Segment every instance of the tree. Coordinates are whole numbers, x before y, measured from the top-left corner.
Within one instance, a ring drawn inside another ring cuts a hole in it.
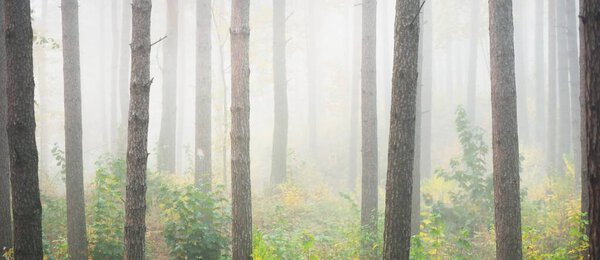
[[[348,190],[354,192],[356,188],[357,168],[358,140],[358,131],[359,125],[358,121],[359,115],[359,102],[361,58],[360,59],[361,45],[361,9],[353,5],[353,19],[352,58],[352,79],[351,86],[350,117],[349,163]]]
[[[11,216],[10,175],[9,155],[8,142],[6,130],[7,122],[7,101],[6,97],[7,73],[6,75],[7,67],[5,37],[4,33],[0,33],[0,251],[1,253],[3,248],[8,248],[12,247],[12,221]],[[0,29],[5,27],[4,11],[5,9],[5,0],[0,0]]]
[[[42,248],[42,231],[41,227],[42,209],[40,199],[38,172],[38,154],[36,146],[35,133],[34,90],[35,86],[33,74],[33,59],[32,55],[33,35],[30,16],[31,10],[29,0],[6,0],[5,27],[7,62],[7,73],[8,77],[6,94],[8,107],[6,129],[8,137],[10,156],[11,183],[14,241],[14,259],[42,259],[43,255]]]
[[[233,259],[238,260],[252,259],[252,212],[249,144],[250,134],[249,119],[250,113],[249,90],[249,78],[250,74],[249,61],[249,38],[250,34],[249,19],[249,0],[232,0],[231,26],[230,30],[231,38],[232,104],[231,110],[232,118],[231,142],[232,214],[232,245]]]
[[[468,78],[469,77],[468,83],[467,100],[467,112],[470,121],[474,124],[476,124],[476,104],[477,82],[477,69],[478,47],[479,38],[480,16],[480,0],[471,0],[471,28],[469,42]]]
[[[582,109],[584,124],[583,144],[585,168],[587,168],[587,191],[589,199],[589,259],[596,259],[600,258],[600,147],[600,140],[597,135],[600,130],[600,92],[598,88],[600,85],[600,18],[598,10],[600,10],[600,0],[580,0],[581,37],[581,58],[582,80],[581,91],[583,104]]]
[[[87,244],[85,210],[83,175],[82,129],[81,92],[80,58],[79,47],[79,12],[77,0],[61,0],[62,22],[63,59],[64,91],[65,133],[66,192],[67,208],[67,227],[68,249],[70,259],[87,259]]]
[[[557,84],[558,92],[558,141],[557,152],[559,165],[562,165],[563,160],[563,156],[571,154],[571,126],[569,84],[569,60],[566,17],[565,8],[566,10],[566,0],[558,0],[555,6],[556,12],[557,52],[557,64],[558,68],[557,72],[558,80]]]
[[[285,182],[287,174],[287,156],[288,122],[287,78],[286,57],[286,0],[273,0],[273,62],[274,84],[274,123],[272,156],[271,183],[273,187]]]
[[[129,95],[130,81],[129,76],[131,70],[130,63],[131,51],[130,46],[132,38],[132,15],[130,6],[131,4],[131,0],[118,0],[122,2],[122,23],[121,27],[119,73],[119,79],[118,90],[121,115],[115,115],[114,121],[120,120],[120,123],[116,139],[117,147],[116,151],[121,154],[126,149],[125,138],[125,131],[128,127],[127,125],[128,121]],[[116,103],[112,106],[116,107]]]
[[[110,100],[109,109],[109,116],[108,129],[110,138],[109,145],[110,152],[114,153],[123,150],[121,149],[117,149],[116,140],[120,133],[118,130],[118,125],[117,121],[119,120],[118,107],[118,98],[119,86],[118,82],[119,72],[118,68],[119,62],[119,46],[120,42],[119,35],[119,27],[118,18],[119,14],[118,9],[120,0],[110,0],[111,8],[110,12],[111,28],[112,43],[111,56],[110,75],[111,75],[109,91],[109,97],[106,101]],[[102,35],[102,40],[104,40],[105,28],[104,22],[106,18],[104,12],[101,19]],[[102,72],[104,72],[105,62],[104,56],[102,53],[102,63],[103,68]],[[103,54],[106,51],[104,47],[100,49]],[[101,73],[102,77],[104,81],[104,73]],[[102,4],[102,9],[104,9],[104,4]],[[121,7],[125,9],[129,7]]]
[[[492,106],[493,172],[495,215],[496,247],[496,259],[522,259],[521,228],[519,170],[519,149],[517,117],[517,104],[515,74],[514,36],[512,0],[490,0],[489,4],[491,84]]]
[[[377,4],[376,0],[366,0],[362,2],[362,33],[361,88],[361,122],[362,170],[361,223],[363,234],[362,246],[363,250],[362,258],[367,259],[372,258],[371,253],[377,229],[378,171],[378,151],[377,128],[377,75],[376,70],[377,54],[376,50]]]
[[[545,67],[544,48],[535,48],[534,54],[535,60],[535,82],[537,95],[535,95],[536,127],[535,131],[538,133],[535,138],[540,149],[544,149],[543,144],[544,144],[543,135],[546,125],[545,113],[544,108],[545,110],[546,101],[543,94],[546,90],[545,79]],[[544,46],[544,4],[545,0],[535,0],[535,31],[534,35],[535,39],[535,46]]]
[[[307,0],[307,13],[306,17],[307,21],[306,28],[307,26],[307,36],[306,40],[307,48],[307,77],[308,121],[308,142],[309,154],[311,154],[314,159],[317,155],[317,76],[317,58],[316,56],[317,50],[315,33],[316,23],[314,0]]]
[[[420,22],[419,18],[421,5],[419,0],[397,0],[396,5],[396,15],[392,88],[392,98],[390,120],[390,136],[388,152],[388,164],[386,190],[384,244],[384,259],[409,259],[410,245],[411,208],[414,158],[415,152],[415,126],[418,70],[418,57]]]
[[[569,75],[570,83],[569,87],[570,91],[571,117],[571,138],[573,161],[575,168],[576,180],[580,180],[581,176],[581,113],[580,92],[580,71],[578,45],[578,30],[576,24],[579,15],[576,12],[576,1],[566,1],[566,14],[568,49]],[[580,188],[579,182],[576,187]]]
[[[211,74],[212,70],[211,65],[211,17],[212,17],[210,0],[197,1],[197,11],[196,24],[197,28],[196,41],[197,46],[196,63],[196,124],[196,136],[195,177],[196,185],[201,185],[209,191],[212,181],[212,152],[211,148],[212,130],[211,118],[212,112],[211,97],[212,81]]]
[[[177,82],[178,31],[178,0],[167,0],[167,13],[166,17],[167,23],[167,36],[163,50],[163,69],[162,106],[161,127],[157,150],[158,158],[158,169],[162,172],[175,173],[175,155],[176,157],[175,146],[177,105],[176,104]]]
[[[144,259],[145,234],[146,228],[145,222],[146,204],[146,175],[148,154],[147,147],[149,116],[149,99],[151,82],[150,75],[150,53],[151,49],[150,34],[152,0],[132,0],[132,20],[131,69],[130,100],[127,149],[127,179],[125,208],[126,212],[125,233],[125,259]]]
[[[557,130],[556,121],[557,106],[556,89],[557,84],[556,82],[557,78],[556,71],[556,39],[557,41],[556,32],[556,0],[548,0],[548,66],[547,75],[548,79],[547,81],[548,85],[547,112],[547,144],[546,153],[548,169],[550,171],[554,170],[557,162],[556,157],[557,157],[556,142],[557,141],[556,134]]]
[[[524,33],[525,24],[525,15],[523,1],[516,1],[513,6],[515,16],[513,20],[516,26],[513,26],[514,30],[514,36],[515,68],[515,78],[518,98],[517,101],[517,108],[519,132],[518,133],[523,143],[525,143],[529,141],[530,132],[529,127],[530,122],[529,121],[527,93],[528,84],[526,79],[527,73],[525,72],[527,67],[524,59],[526,36]]]

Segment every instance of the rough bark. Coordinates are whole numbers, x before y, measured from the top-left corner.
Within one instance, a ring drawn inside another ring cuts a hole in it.
[[[164,40],[163,55],[163,66],[162,70],[163,74],[162,91],[162,106],[161,125],[157,151],[158,170],[165,173],[175,174],[175,158],[176,156],[175,145],[177,109],[176,99],[177,95],[177,76],[178,36],[178,0],[167,0],[166,16],[167,26],[166,39]]]
[[[356,189],[358,157],[358,129],[360,125],[358,121],[359,119],[359,104],[361,68],[361,57],[360,59],[362,45],[361,42],[361,28],[362,12],[361,8],[354,6],[353,9],[353,24],[352,55],[352,80],[351,85],[350,118],[349,163],[348,190],[354,192]]]
[[[557,130],[556,120],[557,116],[557,88],[556,43],[557,38],[556,35],[556,0],[548,0],[548,68],[547,72],[548,80],[547,79],[548,87],[547,92],[548,96],[547,101],[547,121],[546,162],[549,172],[554,171],[557,164],[557,153],[556,144],[557,140],[556,136]]]
[[[315,34],[316,22],[314,0],[307,0],[307,20],[306,24],[307,30],[307,82],[308,118],[308,141],[309,149],[308,151],[315,160],[318,154],[317,145],[317,102],[317,94],[316,90],[317,78],[317,60],[316,53],[318,49],[316,45],[316,38]]]
[[[589,178],[587,167],[587,140],[586,136],[587,130],[586,126],[587,122],[586,101],[585,86],[587,86],[586,80],[587,56],[585,47],[587,42],[583,24],[578,22],[580,39],[579,43],[580,55],[580,99],[581,125],[580,133],[581,155],[581,210],[587,220],[588,224],[583,226],[583,231],[589,239],[590,235],[589,230],[589,197],[590,193],[588,177]],[[579,14],[581,15],[578,20],[583,21],[581,18],[585,13],[585,6],[582,0],[579,3],[580,10]],[[589,259],[589,254],[584,254],[584,259]]]
[[[558,69],[557,73],[558,79],[557,85],[558,91],[558,143],[557,150],[558,156],[557,160],[559,164],[557,169],[564,169],[563,157],[571,154],[571,127],[570,106],[569,83],[569,67],[568,46],[566,24],[566,15],[565,11],[566,7],[566,0],[557,0],[556,9],[557,50],[557,63]]]
[[[535,100],[536,130],[536,142],[540,149],[544,149],[544,134],[546,125],[546,115],[545,110],[546,100],[544,96],[546,89],[545,80],[546,76],[545,71],[545,59],[544,54],[545,50],[544,45],[544,2],[547,0],[535,0],[535,30],[534,37],[535,46],[539,46],[534,50],[535,68],[535,87],[536,91]]]
[[[272,155],[271,180],[271,185],[274,187],[286,181],[287,175],[287,153],[288,131],[288,106],[287,87],[286,48],[286,0],[273,0],[273,63],[274,85],[274,123]]]
[[[7,57],[4,30],[0,29],[0,114],[0,251],[1,253],[3,248],[8,248],[12,247],[12,227],[10,185],[10,161],[7,135],[6,131],[7,121],[7,100],[6,96],[7,78]],[[4,17],[5,4],[5,0],[0,0],[0,27],[4,29],[5,21]]]
[[[600,259],[600,92],[598,88],[600,83],[600,1],[596,0],[580,0],[581,33],[582,72],[582,82],[581,93],[583,96],[583,109],[585,124],[585,131],[584,138],[585,142],[584,155],[587,166],[587,185],[589,200],[589,259]]]
[[[87,259],[87,244],[84,193],[83,172],[82,133],[81,88],[80,57],[79,38],[79,12],[77,0],[61,0],[62,22],[63,62],[64,88],[65,134],[66,191],[67,209],[67,228],[68,250],[70,259],[82,260]]]
[[[129,94],[130,76],[131,65],[130,67],[131,49],[130,45],[132,38],[132,17],[131,0],[120,0],[122,3],[122,19],[120,43],[119,79],[118,90],[119,88],[119,100],[121,115],[116,115],[115,121],[119,121],[120,123],[118,127],[117,134],[115,139],[117,148],[116,151],[120,154],[124,154],[126,147],[126,129],[128,129],[128,113],[130,98]]]
[[[362,3],[362,32],[361,87],[361,143],[362,151],[361,214],[361,224],[363,235],[361,259],[369,259],[373,258],[373,245],[377,231],[378,169],[378,150],[377,127],[377,72],[376,68],[377,56],[376,50],[377,4],[377,0],[364,0]]]
[[[249,19],[249,0],[232,0],[231,26],[230,30],[231,36],[232,100],[231,112],[232,116],[231,143],[231,151],[232,161],[231,165],[232,191],[232,251],[234,260],[247,260],[252,259],[252,212],[249,144],[250,134],[249,119],[250,113],[249,90],[249,78],[250,74],[249,61],[249,38],[250,34]]]
[[[125,259],[133,260],[144,259],[145,251],[145,235],[146,227],[145,223],[146,203],[146,175],[148,154],[147,147],[149,116],[149,97],[152,80],[150,76],[150,54],[151,48],[150,35],[152,0],[133,0],[132,5],[132,19],[131,70],[130,101],[128,126],[127,157],[127,176],[125,208],[126,212],[125,231]]]
[[[32,47],[33,33],[30,16],[31,10],[29,0],[6,0],[5,25],[8,81],[6,94],[8,106],[7,115],[7,130],[10,154],[11,188],[13,202],[12,207],[14,226],[14,259],[42,259],[42,233],[41,225],[42,209],[40,199],[38,172],[38,154],[36,146],[35,133],[34,90]]]
[[[519,147],[517,117],[517,102],[515,77],[514,34],[512,14],[512,0],[489,0],[490,47],[492,111],[493,169],[495,216],[496,244],[496,259],[522,259],[521,227],[519,169]]]
[[[580,190],[581,166],[581,105],[579,100],[580,98],[580,77],[579,56],[577,39],[578,41],[578,31],[576,23],[579,15],[576,12],[576,1],[570,1],[564,0],[566,3],[566,17],[567,29],[568,51],[569,73],[570,84],[569,87],[570,91],[571,117],[571,138],[573,161],[575,169],[576,184],[577,190]]]
[[[384,244],[384,259],[390,260],[395,259],[409,259],[410,245],[411,209],[414,158],[415,152],[415,126],[418,70],[418,55],[420,20],[420,0],[397,0],[396,5],[396,12],[392,90],[392,98],[390,120],[390,136],[388,152],[388,163],[386,189]]]
[[[212,122],[211,124],[212,112],[211,96],[212,86],[212,79],[211,75],[212,71],[211,62],[212,58],[211,51],[212,47],[211,42],[211,18],[212,16],[210,0],[202,0],[197,2],[197,10],[196,25],[197,29],[196,40],[196,46],[197,50],[196,57],[196,102],[195,106],[196,112],[195,125],[196,129],[195,144],[196,148],[195,165],[195,177],[196,185],[200,185],[208,191],[211,189],[212,179],[212,148],[211,144],[212,134]]]
[[[468,75],[469,80],[468,81],[467,100],[466,104],[469,121],[475,124],[476,114],[476,104],[477,82],[477,64],[478,52],[479,30],[480,25],[481,27],[480,14],[480,0],[471,0],[471,22],[469,45]]]

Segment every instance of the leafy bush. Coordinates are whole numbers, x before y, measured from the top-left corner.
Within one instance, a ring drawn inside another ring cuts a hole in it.
[[[66,200],[63,198],[54,198],[46,195],[42,195],[41,198],[43,209],[42,213],[43,215],[42,219],[43,247],[44,255],[50,260],[67,258],[67,241],[66,237],[67,233],[66,216]]]

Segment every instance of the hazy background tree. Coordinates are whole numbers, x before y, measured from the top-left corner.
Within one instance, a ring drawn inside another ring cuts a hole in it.
[[[113,138],[117,148],[113,150],[120,154],[124,154],[126,149],[126,132],[128,128],[128,115],[130,98],[129,88],[130,90],[130,73],[131,67],[130,60],[131,56],[132,30],[132,17],[131,0],[116,0],[122,2],[122,11],[120,44],[119,79],[118,90],[120,112],[120,116],[115,115],[116,117],[114,120],[119,122],[116,134],[116,138]],[[112,104],[116,107],[117,102],[116,101]]]
[[[535,129],[536,137],[536,144],[544,150],[544,134],[547,129],[545,104],[546,100],[544,93],[546,93],[546,80],[545,65],[546,58],[545,55],[545,42],[544,37],[545,25],[544,21],[545,15],[545,0],[535,0],[535,34],[534,44],[539,47],[534,49],[535,69],[535,114],[534,121],[536,125]]]
[[[249,120],[250,112],[249,87],[250,70],[249,65],[249,43],[250,33],[249,14],[250,4],[248,0],[232,0],[231,30],[231,47],[232,95],[231,110],[232,116],[231,145],[232,213],[232,245],[233,259],[238,260],[252,259],[252,212],[250,166],[250,124]]]
[[[519,145],[517,115],[517,104],[515,70],[513,12],[512,0],[490,0],[489,4],[490,26],[490,61],[492,92],[492,128],[493,150],[493,166],[496,244],[496,259],[522,259],[520,196],[519,157]]]
[[[12,247],[12,228],[10,186],[10,173],[8,141],[6,132],[7,120],[7,100],[6,96],[7,78],[7,66],[5,38],[4,30],[2,29],[0,35],[0,249]],[[0,28],[6,28],[5,27],[5,16],[4,12],[5,8],[5,0],[0,0]]]
[[[557,91],[558,99],[558,140],[557,147],[559,168],[562,169],[564,155],[569,157],[571,149],[571,127],[570,102],[569,79],[569,60],[566,17],[566,9],[567,1],[563,0],[558,0],[556,3],[556,25],[557,45],[557,75],[558,79],[557,83],[558,93]]]
[[[65,146],[66,182],[68,250],[70,259],[77,259],[81,260],[88,259],[87,250],[88,245],[87,241],[86,228],[85,201],[83,178],[82,125],[81,92],[81,85],[79,35],[79,9],[77,0],[61,0],[62,24],[64,95],[65,119]]]
[[[315,0],[307,0],[306,3],[307,7],[306,24],[307,35],[306,39],[307,53],[306,59],[307,73],[307,81],[308,129],[308,148],[309,154],[312,154],[313,159],[317,158],[317,102],[317,68],[318,58],[316,57],[317,49],[315,32],[317,24],[315,13]]]
[[[120,118],[118,111],[119,105],[118,95],[119,91],[119,53],[119,45],[121,42],[119,37],[122,36],[121,29],[119,23],[120,18],[119,8],[129,9],[129,6],[123,6],[119,3],[122,0],[110,0],[110,7],[110,32],[112,48],[101,48],[102,56],[101,62],[102,70],[101,74],[105,75],[105,62],[104,53],[109,49],[111,58],[110,61],[110,85],[106,88],[102,88],[104,92],[109,92],[108,97],[105,95],[104,105],[108,107],[108,112],[106,108],[102,111],[106,114],[105,118],[109,121],[107,135],[108,141],[108,148],[107,152],[113,153],[123,151],[123,149],[117,149],[117,137],[120,133],[118,130],[119,127],[118,122]],[[101,29],[102,38],[101,42],[105,41],[105,22],[108,16],[102,10]],[[101,4],[103,10],[106,4]],[[102,81],[107,80],[103,77]]]
[[[177,77],[178,37],[178,0],[167,0],[167,11],[166,15],[167,27],[166,37],[163,49],[163,64],[162,105],[161,127],[158,148],[158,169],[163,172],[170,173],[175,173],[175,156],[176,158],[175,146],[177,107],[176,100],[178,85]]]
[[[397,0],[396,5],[396,14],[392,92],[390,124],[390,133],[386,190],[384,242],[384,259],[408,259],[410,248],[411,210],[413,177],[412,179],[415,148],[415,127],[418,68],[418,57],[421,3],[417,0]]]
[[[361,78],[361,49],[362,44],[361,39],[362,29],[362,8],[359,6],[353,5],[352,10],[353,21],[352,26],[352,70],[351,68],[352,80],[350,86],[350,122],[349,159],[348,190],[352,192],[356,190],[357,171],[358,159],[357,161],[358,149],[358,131],[360,125],[359,122],[359,101]]]
[[[146,212],[146,177],[148,154],[148,136],[150,89],[152,82],[150,75],[150,60],[151,44],[150,37],[152,0],[133,0],[132,5],[132,18],[131,69],[130,99],[129,117],[127,137],[127,181],[125,207],[126,216],[125,223],[125,259],[144,259],[145,254]]]
[[[210,0],[204,0],[196,2],[196,25],[197,29],[196,40],[196,100],[195,145],[196,149],[195,162],[195,181],[197,185],[201,185],[209,191],[212,183],[212,148],[211,144],[212,136],[212,103],[211,99],[212,83],[212,68],[211,64],[212,58],[211,52],[212,48],[211,39],[211,28],[212,8]]]
[[[30,16],[31,10],[29,0],[6,0],[5,19],[6,50],[7,56],[7,73],[8,77],[6,94],[8,103],[7,122],[6,130],[8,135],[10,154],[11,186],[12,200],[12,210],[14,225],[14,259],[42,259],[43,255],[42,248],[42,228],[41,224],[42,216],[38,175],[38,155],[35,136],[34,87],[32,47],[33,43],[33,33]]]
[[[548,0],[548,53],[547,74],[548,78],[547,83],[548,87],[547,91],[548,95],[547,102],[547,139],[546,143],[547,147],[546,152],[546,159],[547,169],[552,172],[558,164],[557,155],[557,106],[557,63],[556,59],[557,49],[556,45],[557,41],[556,4],[556,0]]]
[[[576,12],[576,1],[566,1],[566,25],[568,44],[569,80],[570,99],[571,127],[571,138],[570,142],[572,147],[569,158],[572,160],[575,168],[576,187],[580,187],[581,171],[581,114],[580,91],[580,74],[579,57],[578,30],[577,26],[578,16],[578,12]]]
[[[469,78],[467,83],[468,85],[466,106],[468,115],[471,122],[476,123],[476,104],[477,82],[477,68],[478,48],[479,40],[480,16],[480,0],[471,0],[470,9],[471,20],[470,21],[471,26],[470,30],[469,49],[468,76]]]
[[[273,68],[274,90],[274,119],[273,142],[272,162],[271,171],[271,185],[274,187],[286,181],[287,175],[287,155],[288,121],[287,79],[286,56],[286,46],[287,42],[286,37],[286,0],[273,0]]]

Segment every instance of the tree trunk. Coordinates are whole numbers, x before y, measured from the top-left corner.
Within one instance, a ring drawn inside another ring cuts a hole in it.
[[[362,43],[361,42],[361,31],[362,9],[356,6],[353,6],[353,24],[352,55],[352,72],[350,112],[350,133],[349,148],[350,146],[349,155],[349,179],[348,184],[349,191],[354,192],[356,189],[357,171],[358,159],[357,161],[358,147],[358,129],[360,125],[358,121],[359,115],[359,104],[361,68],[361,60],[360,56]]]
[[[7,123],[7,100],[6,96],[7,78],[7,57],[4,33],[0,33],[0,253],[2,248],[12,248],[12,227],[10,185],[10,161],[7,135],[6,131]],[[0,28],[5,28],[5,0],[0,0]]]
[[[232,112],[231,148],[232,164],[231,162],[232,194],[232,251],[234,260],[247,260],[252,259],[252,212],[249,145],[250,134],[249,119],[250,113],[249,90],[249,78],[250,74],[249,61],[249,38],[250,34],[249,19],[249,0],[232,0],[231,26],[230,30],[231,36],[232,100],[231,114]]]
[[[286,0],[273,0],[273,62],[274,84],[274,123],[272,157],[271,180],[271,185],[274,187],[286,181],[287,175],[287,150],[288,128],[288,105],[287,90],[286,47]]]
[[[374,257],[372,250],[377,232],[378,168],[377,113],[377,72],[376,68],[377,56],[376,50],[377,4],[377,0],[364,0],[362,3],[362,37],[361,82],[361,135],[362,167],[361,226],[363,234],[362,237],[362,259],[370,259]]]
[[[493,167],[496,242],[496,259],[522,259],[521,227],[519,171],[519,143],[518,138],[516,85],[515,80],[514,41],[512,11],[512,0],[489,0],[490,47],[492,110]]]
[[[579,31],[580,39],[579,43],[580,51],[580,101],[581,122],[580,129],[580,136],[581,158],[581,210],[585,217],[588,224],[583,226],[583,232],[587,235],[588,239],[590,238],[589,219],[590,183],[588,179],[589,175],[587,170],[588,164],[587,156],[588,152],[587,145],[587,136],[586,138],[587,129],[586,125],[588,116],[586,110],[586,105],[587,105],[585,88],[587,84],[586,78],[587,58],[585,26],[581,23],[579,23]],[[586,5],[583,0],[580,0],[579,4],[580,10],[579,14],[580,14],[579,20],[584,21],[580,18],[586,13]],[[584,259],[590,259],[588,254],[584,254]],[[597,2],[596,6],[600,6]]]
[[[557,22],[556,26],[557,34],[557,41],[558,69],[557,73],[558,77],[558,109],[559,113],[558,118],[558,144],[557,148],[558,156],[557,160],[560,166],[564,165],[563,158],[566,155],[570,155],[571,147],[571,132],[570,106],[569,83],[569,62],[567,41],[566,18],[565,10],[566,8],[566,0],[558,0],[556,6],[556,12]],[[558,167],[557,170],[561,170],[565,167]]]
[[[67,225],[68,251],[70,259],[81,260],[87,259],[87,245],[83,175],[82,131],[80,54],[79,41],[79,13],[77,0],[61,0],[62,22],[63,62],[64,86],[65,133],[66,190],[67,210]]]
[[[415,126],[418,70],[418,58],[420,19],[420,0],[397,0],[396,5],[396,13],[392,93],[392,98],[390,120],[390,136],[388,152],[388,164],[386,188],[386,203],[384,239],[384,259],[388,260],[397,259],[408,259],[410,246],[411,209],[414,158],[415,152]]]
[[[132,5],[132,18],[131,71],[130,100],[127,149],[127,179],[125,208],[126,212],[125,235],[125,259],[131,260],[144,259],[145,234],[146,230],[145,220],[146,206],[146,175],[148,154],[147,147],[149,116],[149,99],[151,82],[150,75],[150,54],[151,48],[150,35],[152,0],[133,0]]]
[[[38,172],[38,156],[35,137],[34,87],[32,48],[33,32],[30,19],[31,9],[29,0],[7,0],[6,5],[5,16],[5,26],[8,80],[6,93],[8,106],[7,115],[7,130],[10,154],[11,184],[12,197],[13,201],[12,208],[14,224],[14,259],[42,259],[42,231],[41,227],[42,209],[40,199]]]
[[[307,85],[308,113],[308,137],[309,153],[312,157],[314,159],[318,158],[317,141],[317,128],[316,130],[317,118],[316,109],[317,103],[317,94],[316,90],[317,78],[317,60],[316,53],[318,49],[316,45],[315,28],[316,26],[314,0],[307,0],[307,55],[307,79],[308,87]]]
[[[200,185],[207,191],[211,191],[212,177],[212,148],[211,144],[212,134],[212,106],[211,101],[212,79],[212,69],[211,64],[212,58],[211,51],[212,47],[211,40],[211,27],[212,9],[210,0],[197,1],[197,9],[196,26],[197,30],[196,39],[196,46],[197,50],[196,59],[196,114],[195,123],[196,131],[195,144],[196,148],[195,165],[195,179],[196,185]]]
[[[547,147],[546,152],[548,171],[549,173],[555,170],[557,163],[557,155],[556,144],[557,140],[556,136],[557,128],[556,122],[557,114],[557,100],[556,96],[557,92],[556,90],[557,85],[556,46],[557,37],[556,36],[556,0],[548,0],[548,68],[547,72],[548,80],[547,121]]]
[[[580,0],[581,33],[582,72],[583,82],[581,92],[584,101],[583,110],[585,124],[585,131],[584,138],[585,142],[584,155],[587,166],[587,187],[589,195],[589,259],[600,259],[600,134],[600,92],[598,88],[600,83],[600,1],[596,0]]]
[[[568,49],[569,72],[570,84],[569,88],[571,91],[570,99],[571,107],[571,138],[573,161],[575,168],[575,176],[576,181],[579,181],[581,177],[581,105],[580,100],[580,77],[579,56],[577,39],[578,41],[578,31],[576,23],[578,19],[578,15],[576,12],[576,1],[567,1],[565,0],[567,5],[566,10],[567,29]],[[577,191],[581,189],[580,182],[576,182]]]
[[[539,149],[544,149],[544,134],[546,125],[546,113],[545,109],[546,101],[543,94],[546,92],[545,78],[546,78],[545,70],[544,45],[544,2],[547,0],[535,0],[535,32],[534,34],[536,47],[534,52],[535,66],[535,79],[536,89],[535,102],[536,106],[535,110],[536,120],[535,122],[536,126],[536,142]]]
[[[469,50],[468,73],[469,81],[468,79],[467,103],[467,112],[469,120],[472,124],[476,125],[476,104],[477,82],[477,64],[478,52],[479,30],[480,25],[481,27],[480,14],[480,0],[471,0],[471,27],[469,43]]]
[[[121,114],[120,116],[114,115],[119,118],[120,124],[117,131],[117,135],[115,138],[117,148],[116,152],[123,155],[126,148],[126,129],[128,129],[128,112],[130,99],[129,95],[130,81],[130,72],[131,68],[130,64],[131,52],[130,44],[132,43],[132,25],[131,0],[119,0],[123,2],[122,9],[121,41],[120,48],[119,77],[119,100]],[[117,121],[117,117],[113,120]]]
[[[177,72],[178,40],[178,0],[167,0],[167,11],[166,15],[167,25],[166,39],[164,40],[163,55],[162,110],[160,135],[158,143],[157,152],[158,169],[160,172],[174,174],[175,172],[175,160],[176,154],[175,149],[175,145],[177,109],[176,101],[177,93]],[[206,19],[210,19],[209,15]]]

